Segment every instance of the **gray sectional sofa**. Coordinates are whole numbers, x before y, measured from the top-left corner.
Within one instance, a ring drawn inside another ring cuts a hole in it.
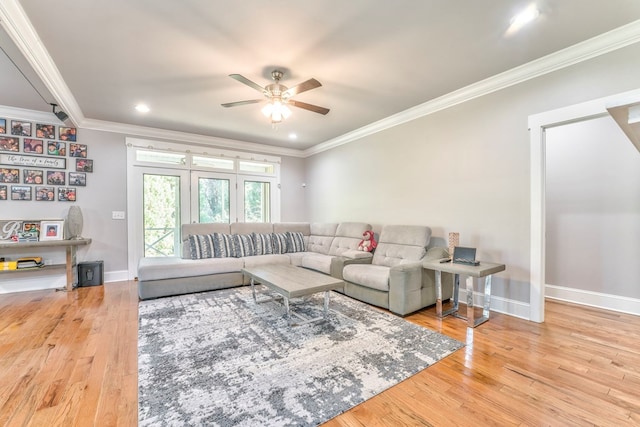
[[[346,222],[342,223],[243,223],[221,224],[183,224],[182,229],[182,257],[141,258],[138,268],[138,289],[140,300],[181,294],[214,290],[248,284],[248,279],[241,273],[242,268],[275,263],[290,264],[310,269],[345,280],[344,294],[374,305],[382,307],[400,315],[405,315],[435,303],[435,281],[432,272],[422,269],[420,263],[427,258],[439,258],[444,256],[442,250],[426,250],[432,232],[428,227],[410,226],[383,226],[380,236],[378,247],[373,254],[356,250],[364,232],[373,228],[365,223]],[[443,276],[443,299],[451,298],[452,281]]]

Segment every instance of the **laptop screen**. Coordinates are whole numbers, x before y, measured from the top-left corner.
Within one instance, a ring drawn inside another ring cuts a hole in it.
[[[454,247],[453,260],[454,263],[474,263],[476,254],[476,248],[462,247],[458,247]]]

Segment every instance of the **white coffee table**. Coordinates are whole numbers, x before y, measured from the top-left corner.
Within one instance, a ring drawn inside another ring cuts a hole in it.
[[[282,297],[286,311],[288,322],[292,327],[327,319],[330,299],[330,291],[343,288],[345,284],[342,280],[300,267],[284,264],[273,264],[246,268],[242,269],[243,274],[249,277],[252,289],[253,297],[256,303],[271,301],[276,298],[257,299],[255,289],[255,283],[262,284]],[[289,299],[307,296],[324,291],[324,309],[322,317],[312,318],[307,318],[291,310]],[[296,323],[292,322],[292,315],[297,317],[301,321]]]

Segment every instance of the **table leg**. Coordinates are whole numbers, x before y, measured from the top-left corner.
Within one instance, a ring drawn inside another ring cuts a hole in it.
[[[474,295],[473,278],[471,275],[466,278],[466,285],[467,313],[467,317],[468,327],[474,327],[474,317],[475,319],[474,310],[474,303],[473,299]]]
[[[250,284],[254,301],[255,302],[257,303],[257,301],[255,289],[254,279],[255,278],[251,277],[250,282]]]
[[[453,306],[449,309],[443,312],[442,305],[442,280],[440,271],[435,271],[436,289],[436,315],[441,318],[450,315],[457,313],[459,308],[459,274],[454,274],[453,304]]]
[[[74,289],[76,282],[77,273],[76,258],[76,246],[66,246],[66,291],[70,292]]]
[[[325,291],[324,294],[324,319],[327,319],[328,317],[329,303],[330,295],[330,291]]]
[[[293,326],[290,309],[289,300],[287,297],[283,297],[284,304],[286,309],[286,316],[289,326]]]
[[[436,298],[436,313],[437,317],[443,317],[442,312],[443,312],[442,307],[442,290],[441,275],[441,271],[436,270],[435,273]]]

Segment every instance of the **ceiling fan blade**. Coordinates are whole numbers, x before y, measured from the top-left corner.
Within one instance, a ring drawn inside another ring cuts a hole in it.
[[[330,110],[326,108],[294,100],[289,100],[288,103],[296,107],[304,109],[321,114],[326,115]]]
[[[293,87],[289,89],[283,93],[283,97],[292,97],[297,94],[322,86],[320,82],[313,78],[312,78]]]
[[[258,91],[262,93],[266,93],[266,89],[263,87],[250,80],[243,76],[239,74],[231,74],[228,76],[248,86],[253,88]]]
[[[264,99],[253,99],[255,100],[250,100],[240,101],[228,103],[220,104],[224,107],[231,107],[243,105],[258,103],[264,101]]]

